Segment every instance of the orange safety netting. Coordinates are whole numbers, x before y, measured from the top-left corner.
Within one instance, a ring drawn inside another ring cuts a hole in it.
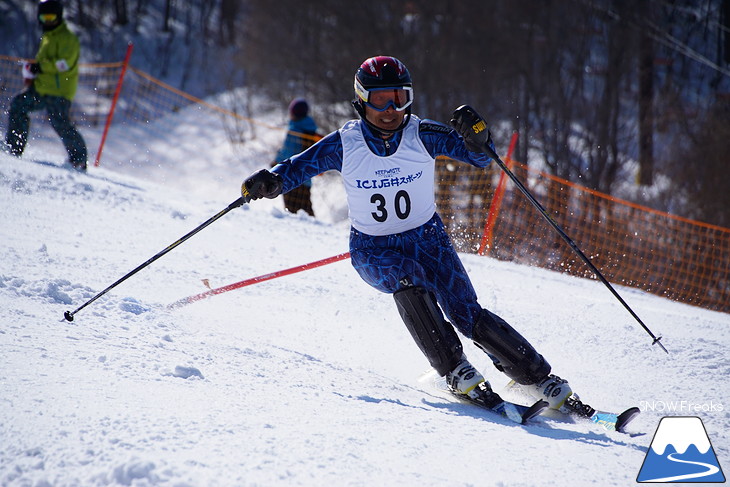
[[[657,211],[603,194],[517,163],[518,175],[552,217],[611,283],[634,287],[675,300],[723,312],[730,312],[730,230]],[[486,170],[439,158],[437,165],[437,206],[458,250],[463,252],[482,253],[500,259],[547,268],[580,276],[593,277],[588,268],[510,181],[490,235],[489,248],[482,248],[485,222],[500,173],[499,167],[493,164]],[[176,119],[168,116],[188,106],[214,111],[239,130],[242,123],[252,131],[257,126],[280,129],[241,115],[237,109],[224,109],[180,91],[130,66],[125,78],[113,123],[143,124],[147,134],[166,138],[166,125],[173,126]],[[122,63],[81,64],[78,92],[72,108],[72,116],[79,127],[102,127],[110,109]],[[23,88],[18,58],[0,56],[0,106],[7,110],[10,98]]]
[[[719,311],[730,312],[730,229],[694,221],[655,210],[607,195],[533,169],[517,163],[517,171],[527,175],[529,189],[553,219],[571,238],[610,282],[637,288],[675,300]],[[484,253],[496,258],[555,270],[585,277],[593,277],[592,272],[515,186],[509,182],[493,231],[492,244]],[[485,220],[500,171],[496,164],[486,171],[450,161],[440,161],[439,168],[440,183],[437,196],[441,213],[459,250],[476,253],[479,249]]]

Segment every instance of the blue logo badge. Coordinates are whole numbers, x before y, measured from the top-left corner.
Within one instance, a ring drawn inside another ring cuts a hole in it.
[[[711,483],[722,483],[726,481],[702,421],[699,417],[664,417],[660,422],[638,475],[637,482],[642,483],[698,482]]]

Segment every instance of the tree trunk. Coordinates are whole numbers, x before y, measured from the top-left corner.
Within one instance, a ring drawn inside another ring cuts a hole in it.
[[[654,164],[653,149],[653,127],[654,123],[653,102],[653,66],[654,60],[653,43],[647,32],[643,32],[639,37],[639,125],[639,160],[640,166],[637,184],[649,186],[653,183]],[[642,1],[640,5],[645,14],[647,14],[646,2]]]
[[[126,0],[115,0],[114,2],[116,18],[116,24],[121,25],[126,25],[129,21],[127,13],[127,5]]]
[[[163,32],[169,32],[170,30],[169,21],[170,21],[172,6],[172,1],[174,0],[166,0],[165,3],[165,9],[164,13],[163,26],[162,28]]]

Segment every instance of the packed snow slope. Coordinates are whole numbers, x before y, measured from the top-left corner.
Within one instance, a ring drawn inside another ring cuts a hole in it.
[[[236,209],[76,314],[72,323],[63,320],[64,311],[74,309],[237,199],[242,177],[268,162],[262,149],[255,156],[218,154],[213,135],[183,119],[169,146],[148,147],[155,164],[109,164],[82,174],[63,168],[64,153],[57,139],[40,125],[22,160],[0,154],[0,303],[4,318],[0,326],[0,486],[269,486],[273,485],[526,486],[626,486],[634,483],[660,419],[670,412],[645,410],[630,428],[639,437],[604,431],[598,425],[542,419],[522,427],[473,406],[452,402],[418,379],[429,367],[398,316],[393,299],[366,286],[346,261],[236,290],[173,310],[166,306],[181,298],[206,291],[203,280],[215,287],[328,257],[347,250],[348,223],[320,208],[321,218],[286,214],[278,201],[259,202]],[[483,305],[504,317],[533,342],[587,403],[610,411],[648,403],[676,404],[675,414],[701,416],[726,476],[730,465],[729,316],[672,302],[624,287],[618,290],[654,332],[663,334],[669,356],[661,352],[601,283],[471,255],[462,255]],[[498,390],[508,382],[467,339],[465,351]],[[128,155],[111,143],[108,159],[123,162]],[[197,152],[182,157],[175,144],[197,144]],[[135,149],[143,155],[146,142],[140,132]],[[92,148],[98,134],[85,134]]]

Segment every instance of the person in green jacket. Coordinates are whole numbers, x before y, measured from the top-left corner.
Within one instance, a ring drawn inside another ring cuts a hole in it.
[[[72,101],[76,93],[78,81],[78,65],[80,46],[77,36],[71,32],[63,18],[63,6],[59,0],[41,0],[38,9],[38,19],[43,31],[35,61],[24,66],[23,74],[28,82],[25,89],[13,98],[9,112],[9,122],[5,142],[7,151],[20,158],[27,143],[30,121],[29,113],[46,108],[51,125],[60,137],[69,155],[69,163],[78,171],[85,171],[87,166],[87,148],[83,138],[71,121],[69,114]]]

